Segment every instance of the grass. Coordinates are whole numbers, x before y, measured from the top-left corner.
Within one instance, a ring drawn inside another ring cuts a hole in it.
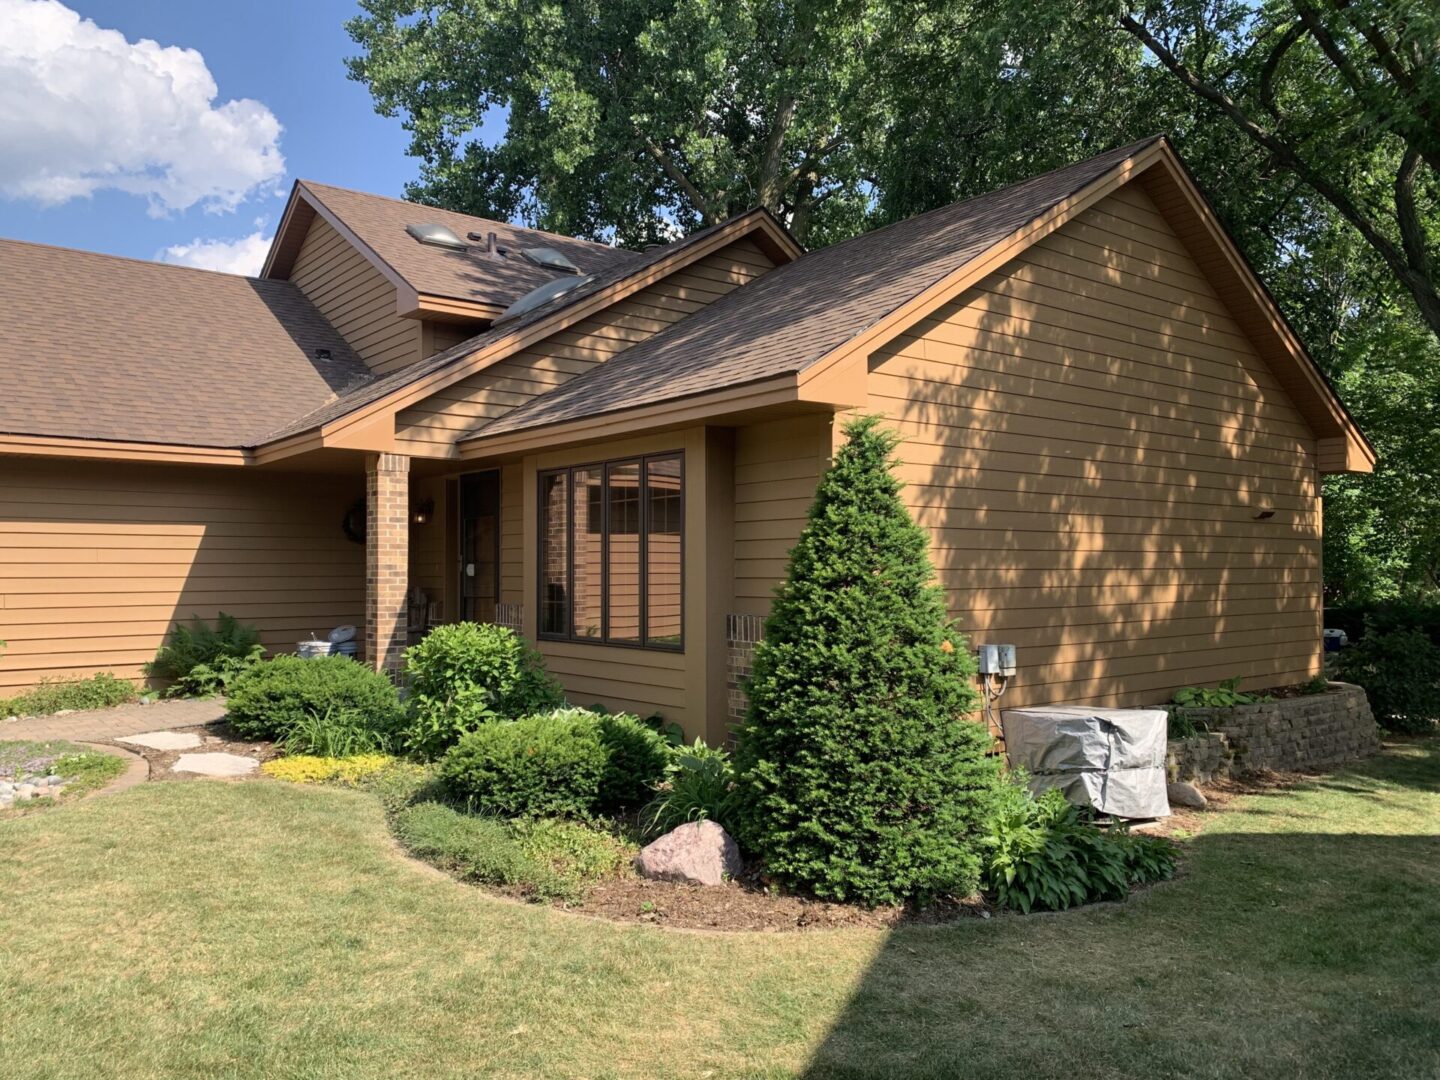
[[[388,836],[377,800],[362,792],[270,783],[142,785],[116,797],[0,823],[0,1062],[24,1062],[28,1076],[90,1077],[101,1060],[107,1077],[1009,1077],[1433,1077],[1440,1067],[1440,739],[1403,743],[1370,763],[1284,791],[1247,797],[1189,842],[1182,877],[1118,904],[1050,916],[1004,917],[937,928],[774,935],[702,935],[604,923],[497,899],[403,858]]]

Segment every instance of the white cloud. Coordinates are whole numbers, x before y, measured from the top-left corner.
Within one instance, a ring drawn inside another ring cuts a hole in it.
[[[103,29],[55,0],[0,0],[0,169],[0,195],[53,205],[113,188],[147,198],[153,216],[201,205],[209,211],[232,211],[252,193],[275,189],[284,173],[284,160],[279,148],[280,123],[264,104],[247,98],[217,103],[218,88],[201,54],[193,49],[163,47],[148,38],[129,43],[120,31]]]
[[[157,255],[158,261],[249,276],[258,276],[272,240],[258,232],[233,240],[202,239],[198,238],[189,243],[168,246]]]

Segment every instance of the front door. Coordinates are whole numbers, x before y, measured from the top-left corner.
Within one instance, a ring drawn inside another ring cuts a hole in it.
[[[499,594],[500,555],[500,475],[498,469],[462,477],[459,484],[460,504],[460,566],[460,618],[465,621],[494,622]]]

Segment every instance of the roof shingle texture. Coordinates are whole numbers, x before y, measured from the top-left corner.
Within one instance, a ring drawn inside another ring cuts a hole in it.
[[[661,260],[685,250],[730,223],[721,223],[695,232],[671,244],[655,247],[597,273],[589,280],[570,291],[521,315],[508,320],[431,357],[383,376],[360,383],[348,394],[269,433],[265,441],[283,438],[314,429],[348,414],[462,360],[510,334],[556,314],[595,293],[643,272]],[[735,220],[758,215],[764,211],[751,211]]]
[[[759,278],[596,368],[473,431],[469,437],[483,437],[559,423],[715,391],[801,371],[872,326],[911,299],[1153,143],[1153,138],[982,196],[940,208],[808,254]]]
[[[419,293],[503,306],[560,275],[532,264],[519,254],[523,248],[552,247],[565,255],[585,274],[602,272],[636,260],[635,252],[395,199],[325,185],[306,180],[299,183],[339,219],[393,271]],[[472,251],[461,252],[419,243],[406,232],[406,225],[436,223],[447,226],[463,241],[470,232],[496,235],[497,245],[511,250],[505,257],[483,254],[483,239]]]
[[[0,239],[0,365],[4,389],[0,396],[0,433],[235,448],[252,445],[262,436],[300,413],[312,410],[368,378],[365,365],[295,285]],[[329,349],[330,360],[316,359],[315,349]]]

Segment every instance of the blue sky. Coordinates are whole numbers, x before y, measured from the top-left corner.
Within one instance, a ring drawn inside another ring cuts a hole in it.
[[[221,5],[200,0],[0,0],[0,148],[0,209],[0,236],[139,257],[242,269],[273,231],[290,184],[297,176],[394,196],[416,172],[399,119],[377,116],[365,86],[347,79],[343,59],[356,51],[342,25],[356,10],[355,0],[245,0]],[[214,83],[214,97],[203,83],[206,70]]]

